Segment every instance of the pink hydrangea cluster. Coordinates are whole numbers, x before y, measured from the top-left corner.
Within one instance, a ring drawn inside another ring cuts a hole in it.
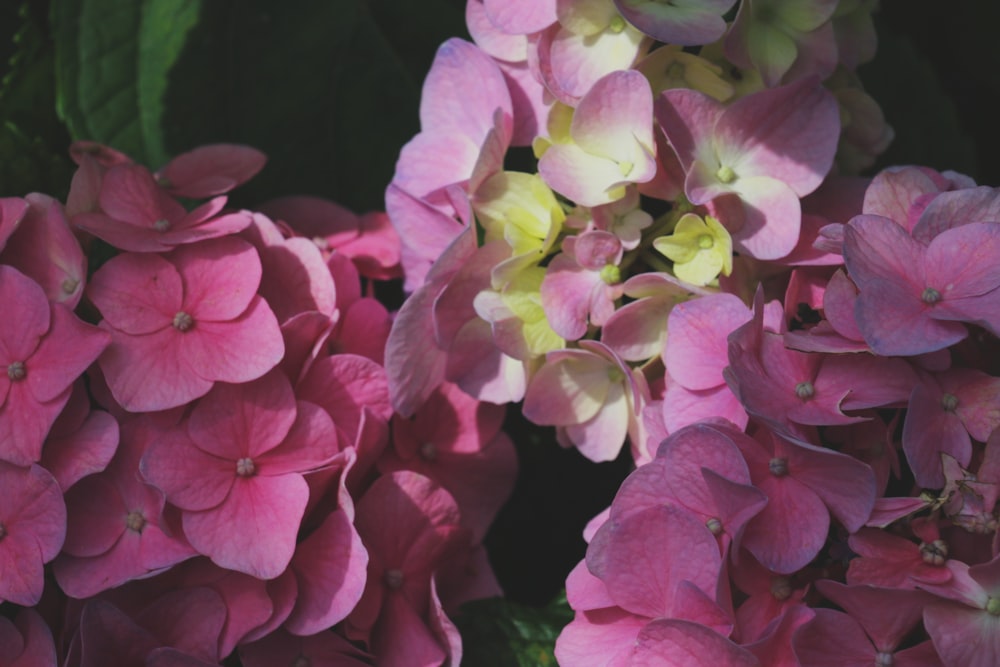
[[[247,667],[282,664],[367,665],[459,665],[461,639],[449,617],[464,600],[500,594],[480,541],[512,487],[517,465],[513,445],[501,429],[505,407],[479,402],[444,382],[435,387],[422,409],[404,418],[392,410],[382,356],[392,316],[374,296],[374,282],[399,276],[399,241],[384,212],[358,216],[335,204],[311,197],[274,199],[254,211],[229,208],[226,195],[264,167],[265,155],[244,145],[210,145],[181,155],[156,172],[105,146],[78,142],[70,151],[78,166],[66,203],[38,194],[0,199],[0,451],[0,663],[7,665],[216,665],[236,654]],[[98,267],[87,259],[111,256]]]
[[[955,173],[905,166],[860,178],[893,135],[853,72],[875,52],[870,2],[762,0],[660,3],[628,0],[468,0],[467,21],[475,45],[455,38],[442,45],[422,91],[421,132],[403,148],[386,195],[387,211],[403,242],[402,265],[410,295],[393,324],[386,350],[390,398],[399,414],[418,413],[439,385],[454,385],[475,399],[498,404],[521,401],[524,415],[594,462],[616,459],[627,442],[636,467],[611,505],[587,530],[587,556],[567,579],[567,597],[576,615],[557,642],[556,656],[565,667],[905,664],[965,667],[1000,664],[1000,542],[996,507],[1000,483],[1000,192]],[[532,171],[511,171],[504,165],[529,163],[528,146],[537,161]]]

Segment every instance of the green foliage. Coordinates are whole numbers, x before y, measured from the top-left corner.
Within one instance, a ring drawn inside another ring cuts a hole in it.
[[[546,607],[540,609],[522,605],[499,598],[474,601],[464,605],[455,621],[463,637],[463,663],[480,667],[553,667],[557,664],[553,654],[555,641],[561,630],[574,616],[566,601],[565,596],[561,595]]]
[[[68,135],[55,113],[54,100],[52,52],[45,40],[45,18],[32,12],[32,6],[25,2],[21,5],[5,5],[0,16],[0,36],[2,40],[0,70],[0,196],[20,195],[33,191],[43,191],[58,196],[65,195],[73,167],[67,155]]]

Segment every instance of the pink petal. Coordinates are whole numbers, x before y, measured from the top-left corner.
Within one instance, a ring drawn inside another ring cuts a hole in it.
[[[157,255],[126,253],[113,258],[106,263],[93,275],[88,288],[88,294],[107,322],[116,329],[129,334],[145,334],[161,330],[170,325],[174,317],[182,308],[183,284],[179,274],[173,265]]]
[[[236,480],[227,498],[215,508],[198,512],[185,512],[183,516],[184,531],[193,547],[210,558],[221,567],[242,572],[261,579],[274,579],[287,568],[294,552],[296,536],[308,498],[308,486],[301,476],[292,474],[275,477],[258,476]]]
[[[648,618],[634,615],[618,607],[591,610],[576,613],[574,620],[564,627],[557,639],[555,650],[555,656],[560,665],[570,665],[582,667],[607,667],[624,663],[620,663],[635,644],[638,633],[649,622]]]
[[[368,554],[350,519],[341,508],[327,516],[320,526],[298,545],[291,566],[297,576],[299,596],[285,626],[291,633],[299,635],[311,635],[337,624],[347,616],[360,599],[366,585]]]
[[[782,574],[789,574],[802,568],[816,556],[825,543],[830,523],[828,511],[819,497],[803,484],[791,476],[781,477],[770,475],[755,483],[768,497],[768,504],[747,526],[743,536],[742,545],[748,550],[767,568]]]
[[[556,0],[484,0],[485,9],[490,21],[502,31],[511,34],[525,34],[538,32],[556,21]]]
[[[199,199],[225,193],[252,178],[263,168],[267,158],[263,153],[251,147],[237,144],[213,144],[199,147],[177,156],[155,174],[160,184],[175,196]]]
[[[52,325],[48,334],[44,337],[26,365],[27,373],[25,380],[35,397],[41,402],[46,402],[61,394],[96,360],[111,341],[111,337],[105,332],[78,319],[67,307],[60,304],[52,304]]]
[[[290,384],[282,373],[272,372],[255,381],[239,384],[218,384],[196,407],[191,414],[188,433],[197,447],[209,455],[234,461],[247,456],[258,457],[278,446],[284,439],[296,418],[294,395]]]
[[[813,77],[789,85],[765,90],[739,99],[724,111],[716,124],[714,136],[722,164],[730,166],[739,177],[765,176],[781,181],[790,187],[798,197],[807,195],[818,187],[831,167],[839,136],[839,107],[834,97]]]
[[[651,622],[640,631],[629,665],[635,667],[658,667],[664,665],[683,667],[760,667],[760,663],[753,654],[705,626],[693,622],[677,619],[658,619]]]
[[[219,238],[180,248],[166,256],[181,275],[184,285],[184,299],[182,309],[194,318],[196,323],[203,320],[224,321],[236,318],[247,309],[259,286],[262,272],[260,260],[255,249],[248,243],[235,237]]]
[[[182,426],[165,432],[152,442],[142,459],[140,469],[142,477],[150,484],[161,490],[171,503],[183,509],[195,511],[206,510],[217,506],[225,499],[236,480],[235,462],[209,455],[200,449],[188,435],[186,427]]]
[[[671,376],[687,389],[696,390],[710,389],[723,383],[722,370],[728,363],[727,335],[751,319],[751,312],[740,299],[730,294],[719,294],[682,303],[674,307],[668,320],[670,334],[664,356],[664,362]]]
[[[126,225],[147,228],[154,233],[153,224],[161,219],[174,223],[185,215],[183,207],[161,189],[155,182],[148,169],[140,165],[122,164],[111,168],[105,173],[101,189],[100,204],[103,211],[109,216]],[[106,239],[114,245],[114,238]]]

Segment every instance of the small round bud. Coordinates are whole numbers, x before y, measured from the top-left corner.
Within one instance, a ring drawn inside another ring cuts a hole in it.
[[[605,284],[610,285],[614,285],[621,282],[621,272],[618,266],[612,264],[608,264],[603,267],[599,273],[600,277]]]
[[[242,477],[249,477],[254,475],[256,471],[254,461],[248,457],[240,458],[236,463],[236,475]]]
[[[611,32],[616,33],[620,33],[626,28],[627,24],[623,17],[616,15],[610,20],[608,28]]]
[[[771,578],[770,588],[770,592],[775,599],[781,601],[788,599],[791,595],[792,591],[791,580],[787,577],[780,576]]]
[[[61,290],[64,294],[69,295],[74,293],[78,287],[80,281],[75,279],[70,278],[66,278],[61,282],[60,287]]]
[[[813,383],[806,381],[796,385],[795,389],[795,393],[797,397],[803,400],[807,400],[811,398],[815,395],[815,389]]]
[[[430,462],[435,461],[437,457],[437,450],[435,444],[432,442],[426,442],[420,446],[419,451],[421,458]]]
[[[990,597],[987,602],[986,607],[987,612],[991,615],[996,616],[1000,616],[1000,598]]]
[[[717,536],[723,532],[723,526],[719,518],[713,517],[706,520],[706,526],[712,534]]]
[[[709,234],[702,234],[697,237],[697,244],[699,248],[704,249],[711,249],[715,245],[715,241],[713,237]]]
[[[8,377],[12,381],[16,381],[23,380],[26,376],[26,368],[23,361],[14,361],[8,365],[7,370]]]
[[[404,576],[401,570],[397,569],[386,569],[383,575],[383,583],[390,589],[397,590],[403,586]]]
[[[949,393],[945,393],[941,399],[941,407],[947,412],[954,412],[959,402],[958,397]]]
[[[781,477],[788,474],[788,461],[784,458],[772,458],[769,462],[769,470],[775,477]]]
[[[942,297],[939,291],[930,287],[924,289],[921,295],[921,300],[929,305],[933,305],[940,301]]]
[[[179,331],[186,332],[192,328],[194,324],[194,321],[191,315],[183,311],[179,311],[174,317],[172,322],[172,326]]]
[[[948,556],[948,548],[946,543],[942,539],[937,539],[930,543],[921,543],[919,550],[923,561],[929,565],[938,566],[942,566],[945,562]]]
[[[736,179],[736,175],[732,168],[728,166],[722,166],[716,171],[716,176],[719,181],[725,184],[731,183]]]
[[[886,652],[878,652],[875,657],[875,667],[892,667],[894,664],[894,657],[892,653]]]
[[[128,530],[141,534],[147,522],[143,514],[140,510],[134,510],[129,512],[126,518],[126,526]]]

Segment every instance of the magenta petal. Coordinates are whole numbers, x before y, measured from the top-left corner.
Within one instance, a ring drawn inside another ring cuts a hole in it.
[[[610,596],[620,606],[633,613],[652,618],[677,615],[683,611],[677,607],[677,591],[682,582],[689,581],[714,598],[722,561],[715,539],[702,522],[686,510],[673,507],[655,506],[619,520],[606,523],[595,536],[587,553],[587,563],[590,570],[606,584]],[[685,544],[684,555],[670,553],[669,544]]]
[[[677,619],[655,619],[640,631],[631,659],[628,663],[629,667],[660,667],[666,665],[681,667],[760,667],[760,663],[753,654],[714,631],[698,623]]]
[[[40,339],[50,328],[51,310],[42,288],[35,282],[14,268],[0,264],[0,298],[8,312],[17,313],[17,317],[0,317],[0,361],[5,367],[12,362],[24,361],[30,357],[38,345]],[[9,373],[3,373],[0,388],[7,388],[10,384]]]
[[[711,145],[714,128],[717,120],[723,112],[724,107],[715,100],[700,92],[682,88],[666,90],[655,102],[655,117],[675,151],[685,171],[689,171],[693,162],[700,157],[699,152],[703,147]]]
[[[60,304],[52,304],[51,330],[40,342],[28,364],[27,383],[35,397],[41,402],[47,402],[65,391],[98,357],[112,340],[107,333],[78,319],[67,307]]]
[[[927,286],[936,287],[946,301],[983,295],[1000,287],[1000,264],[997,260],[1000,255],[1000,224],[993,222],[967,224],[945,231],[934,239],[927,248],[925,266]]]
[[[367,577],[368,554],[344,509],[339,509],[329,515],[317,529],[298,545],[292,563],[298,582],[299,595],[294,609],[285,626],[292,634],[311,635],[330,627],[344,619],[359,601],[364,590]]]
[[[234,461],[219,458],[202,451],[190,438],[183,426],[165,432],[152,442],[142,459],[140,470],[145,480],[162,491],[171,503],[183,509],[197,511],[213,508],[223,502],[236,480],[236,470]]]
[[[183,518],[184,531],[193,547],[211,558],[217,565],[263,579],[274,579],[286,569],[294,552],[296,535],[308,500],[308,486],[302,476],[293,474],[274,477],[259,476],[237,480],[225,501],[215,508],[200,512],[185,512]]]
[[[796,632],[793,638],[793,644],[796,656],[805,664],[818,667],[843,667],[857,665],[876,665],[876,650],[858,622],[847,614],[829,609],[820,608],[815,610],[815,617]]]
[[[176,353],[183,373],[196,375],[208,381],[220,381],[234,383],[247,382],[261,377],[280,362],[284,353],[284,345],[279,325],[273,312],[260,297],[254,296],[248,309],[236,319],[226,322],[200,322],[187,334],[181,334],[184,338],[183,344],[179,344]]]
[[[371,643],[373,652],[378,656],[379,667],[437,667],[442,665],[447,656],[443,648],[431,632],[423,618],[411,607],[407,598],[399,592],[387,595],[379,622],[374,630]]]
[[[9,389],[6,401],[0,408],[0,461],[9,461],[18,465],[27,466],[40,460],[44,441],[51,427],[66,404],[71,394],[71,388],[67,388],[62,394],[45,403],[39,403],[22,383],[17,383]]]
[[[574,620],[564,627],[556,642],[555,655],[561,665],[581,667],[607,667],[628,664],[622,661],[635,643],[638,633],[648,622],[648,618],[634,615],[617,607],[613,607],[576,613]]]
[[[279,447],[260,453],[259,460],[260,474],[272,476],[294,472],[305,472],[331,463],[341,450],[336,428],[328,413],[318,406],[304,401],[297,401],[296,418],[284,440]]]
[[[797,571],[810,562],[819,552],[826,540],[830,522],[828,510],[818,496],[800,482],[789,476],[779,478],[769,475],[755,484],[768,496],[768,505],[747,524],[742,543],[766,568],[782,574],[787,574]]]
[[[263,168],[267,158],[261,151],[248,146],[233,144],[213,144],[199,147],[175,157],[155,175],[163,186],[176,196],[199,199],[225,193],[255,176]]]
[[[686,46],[708,44],[722,37],[726,29],[726,23],[722,16],[734,5],[734,0],[675,0],[665,6],[661,3],[653,3],[643,0],[616,0],[615,4],[626,20],[643,32],[661,42]],[[656,10],[648,8],[651,3]]]
[[[52,473],[60,483],[61,488],[65,491],[82,478],[105,469],[115,452],[119,441],[119,423],[107,412],[96,410],[87,415],[85,422],[71,434],[51,437],[46,441],[43,451],[42,465]],[[89,397],[84,396],[84,400],[89,401]]]
[[[286,377],[278,372],[272,372],[255,381],[241,384],[218,384],[197,406],[191,414],[189,433],[192,440],[205,453],[233,461],[246,456],[259,456],[279,445],[288,433],[296,417],[294,393]]]
[[[880,279],[918,286],[917,293],[925,287],[924,272],[924,259],[927,249],[911,237],[902,226],[889,219],[872,215],[855,216],[844,229],[844,259],[850,278],[863,290],[870,281]]]
[[[157,255],[127,253],[113,258],[106,263],[93,275],[88,288],[88,294],[107,322],[114,328],[129,334],[146,334],[168,327],[182,306],[183,284],[175,267]]]
[[[963,323],[932,319],[932,310],[910,286],[879,279],[872,279],[864,286],[856,305],[857,323],[866,341],[875,353],[885,356],[909,356],[923,354],[947,348],[968,336],[968,330]]]
[[[181,275],[184,285],[184,298],[183,309],[198,323],[203,320],[218,321],[233,320],[247,309],[259,286],[262,272],[260,259],[255,248],[245,241],[235,237],[225,237],[183,247],[166,256]]]

